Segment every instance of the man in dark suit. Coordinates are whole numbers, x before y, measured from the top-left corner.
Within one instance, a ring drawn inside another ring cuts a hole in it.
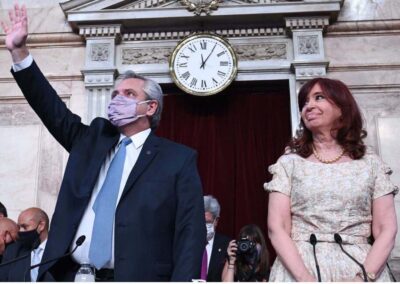
[[[218,200],[210,195],[206,195],[208,196],[204,196],[204,200],[205,216],[207,232],[207,243],[206,247],[208,259],[208,268],[206,281],[211,282],[221,282],[221,278],[222,272],[226,259],[227,248],[229,243],[231,239],[224,235],[215,232],[218,224],[221,209]]]
[[[202,255],[206,236],[201,184],[196,165],[197,155],[194,150],[157,136],[152,132],[159,123],[162,107],[162,90],[156,82],[129,72],[116,85],[108,110],[109,119],[95,118],[89,126],[82,123],[80,117],[72,113],[60,99],[39,69],[26,47],[27,29],[26,8],[16,5],[10,14],[11,26],[2,24],[6,34],[6,47],[10,52],[14,63],[12,73],[27,100],[53,136],[70,153],[52,221],[43,261],[62,256],[73,249],[75,241],[83,234],[87,239],[71,258],[68,257],[40,266],[38,280],[63,280],[72,281],[80,264],[88,262],[96,267],[98,280],[119,281],[189,281],[199,277]]]
[[[29,270],[30,266],[35,264],[40,263],[46,244],[48,235],[49,223],[49,219],[46,213],[39,208],[29,208],[20,213],[18,220],[19,232],[17,241],[8,245],[4,253],[4,257],[2,263],[5,263],[19,257],[23,257],[22,259],[0,268],[0,281],[11,281],[16,282],[31,281],[35,282],[38,274],[38,269]]]

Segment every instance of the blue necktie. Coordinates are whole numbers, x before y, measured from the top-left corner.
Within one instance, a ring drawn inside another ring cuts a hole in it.
[[[89,257],[90,261],[97,269],[101,269],[105,264],[111,260],[112,254],[112,246],[113,226],[116,204],[120,186],[126,153],[126,146],[132,142],[130,138],[126,137],[121,141],[120,147],[113,159],[108,170],[105,180],[99,193],[92,207],[95,213],[95,217],[92,234],[89,252]]]

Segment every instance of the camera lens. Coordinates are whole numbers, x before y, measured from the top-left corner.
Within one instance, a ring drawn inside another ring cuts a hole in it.
[[[240,250],[242,251],[246,251],[250,248],[249,247],[247,243],[241,243],[239,247]]]

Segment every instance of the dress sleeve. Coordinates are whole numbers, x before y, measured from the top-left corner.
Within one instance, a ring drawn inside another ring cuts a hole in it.
[[[374,188],[373,199],[376,199],[380,197],[391,193],[395,195],[398,193],[399,189],[397,186],[392,183],[390,179],[390,175],[392,174],[392,171],[389,166],[382,161],[378,156],[376,156],[374,168],[375,172],[375,184]]]
[[[264,189],[269,192],[279,192],[289,196],[291,195],[291,185],[292,167],[291,162],[288,155],[282,155],[275,164],[269,166],[268,170],[273,176],[271,181],[267,183],[264,183]]]

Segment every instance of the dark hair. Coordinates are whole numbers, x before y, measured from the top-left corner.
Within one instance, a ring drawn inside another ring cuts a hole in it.
[[[250,224],[243,227],[240,231],[238,235],[238,239],[246,238],[252,241],[261,245],[261,249],[259,261],[256,268],[254,277],[251,273],[251,269],[248,264],[244,262],[242,258],[237,258],[237,277],[239,281],[259,281],[268,280],[269,272],[269,266],[268,259],[269,257],[265,239],[263,234],[261,230],[258,226],[254,224]],[[248,275],[253,278],[248,279],[246,278]]]
[[[299,91],[298,100],[299,110],[301,111],[305,105],[308,96],[312,88],[318,83],[323,93],[331,103],[333,103],[340,108],[342,114],[338,122],[338,127],[332,130],[337,131],[335,139],[343,148],[349,157],[356,160],[362,158],[367,150],[364,144],[363,139],[367,136],[367,132],[363,128],[363,123],[360,111],[355,100],[347,86],[342,81],[325,78],[314,78],[303,85]],[[312,153],[312,145],[313,139],[311,131],[306,128],[302,118],[301,117],[300,126],[295,135],[288,144],[291,153],[295,153],[305,158],[309,157]]]
[[[0,201],[0,215],[1,213],[4,217],[8,217],[6,208]]]

